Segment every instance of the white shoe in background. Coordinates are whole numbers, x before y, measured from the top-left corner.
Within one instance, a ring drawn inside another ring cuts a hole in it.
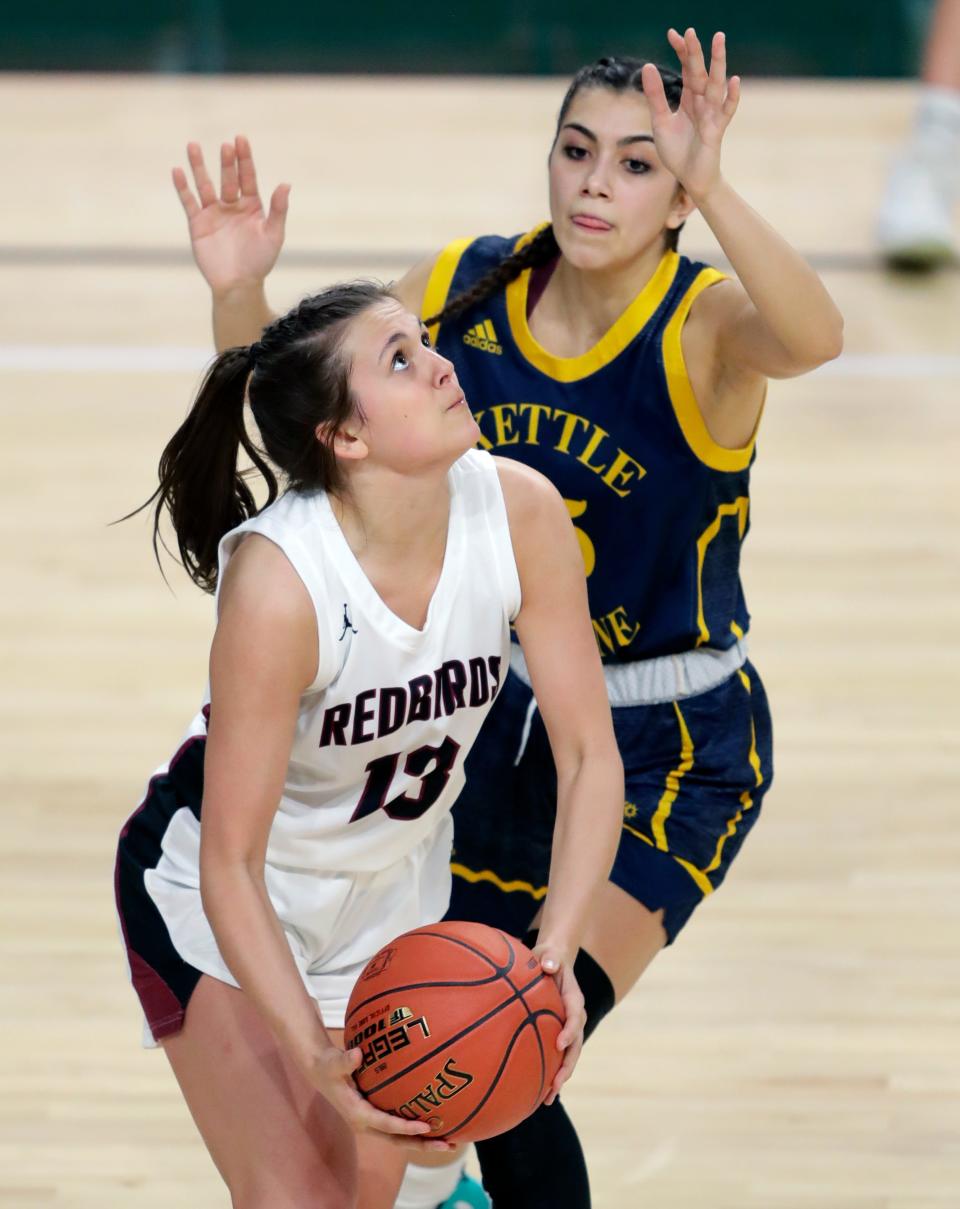
[[[877,241],[881,255],[894,268],[931,269],[950,262],[958,256],[955,238],[955,213],[960,194],[960,94],[950,90],[927,87],[922,92],[912,135],[892,166],[878,216]]]
[[[894,165],[888,181],[878,220],[877,237],[880,253],[892,267],[923,269],[937,267],[951,262],[956,256],[953,219],[954,201],[953,193],[938,164],[910,149],[903,154]]]

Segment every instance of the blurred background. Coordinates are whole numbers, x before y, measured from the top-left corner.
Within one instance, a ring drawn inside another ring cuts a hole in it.
[[[265,197],[280,180],[293,182],[286,246],[268,288],[277,309],[326,282],[360,274],[393,279],[420,256],[464,235],[520,232],[546,216],[545,161],[568,73],[610,48],[670,62],[667,25],[727,30],[731,69],[744,74],[743,102],[723,146],[727,179],[817,267],[847,318],[844,356],[812,375],[772,384],[760,438],[743,575],[753,616],[751,656],[770,690],[777,740],[777,785],[726,884],[592,1039],[565,1099],[584,1136],[598,1209],[956,1209],[960,1202],[960,957],[957,601],[960,597],[960,341],[960,275],[944,240],[923,273],[891,273],[876,232],[893,165],[916,137],[926,86],[919,81],[932,5],[919,3],[706,4],[512,3],[443,7],[198,3],[41,3],[5,13],[0,33],[0,157],[4,178],[0,258],[0,526],[4,571],[0,617],[0,1205],[2,1209],[221,1206],[228,1202],[161,1055],[139,1050],[140,1018],[123,962],[111,897],[115,838],[153,770],[172,752],[204,689],[212,604],[170,565],[168,589],[153,563],[146,518],[110,525],[151,493],[159,452],[185,412],[212,349],[207,290],[194,267],[170,172],[196,138],[213,166],[221,140],[250,135]],[[682,234],[682,252],[724,263],[710,230],[695,216]],[[960,162],[936,149],[936,167]]]
[[[704,29],[723,28],[738,51],[738,66],[744,73],[836,77],[893,77],[914,74],[929,7],[925,0],[815,0],[773,8],[762,0],[740,0],[735,4],[695,0],[676,10],[661,3],[631,4],[602,0],[586,5],[575,0],[488,0],[482,5],[460,3],[426,8],[373,0],[361,5],[305,4],[283,0],[266,8],[253,0],[159,0],[142,6],[100,0],[79,4],[58,0],[7,13],[0,34],[0,65],[12,70],[204,72],[381,72],[467,74],[564,74],[614,47],[660,46],[665,25],[681,23]]]

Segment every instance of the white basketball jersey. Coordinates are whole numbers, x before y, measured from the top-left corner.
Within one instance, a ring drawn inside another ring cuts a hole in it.
[[[495,461],[486,453],[470,450],[449,470],[450,512],[444,564],[421,631],[395,616],[379,597],[347,543],[325,493],[288,493],[221,539],[220,580],[243,534],[260,533],[279,545],[305,585],[316,610],[320,656],[316,677],[302,699],[285,784],[267,844],[267,865],[314,872],[372,872],[394,863],[420,844],[450,810],[464,783],[464,760],[507,672],[511,622],[520,608],[520,585]],[[202,712],[189,730],[195,735],[206,730]]]

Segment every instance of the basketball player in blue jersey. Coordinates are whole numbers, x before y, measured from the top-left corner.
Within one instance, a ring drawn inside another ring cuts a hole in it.
[[[727,76],[725,38],[715,34],[708,66],[694,30],[667,34],[682,74],[624,58],[604,58],[578,72],[564,98],[549,158],[550,223],[520,236],[465,239],[416,266],[399,284],[399,295],[426,319],[439,349],[454,361],[476,410],[482,448],[536,467],[558,486],[576,530],[586,571],[591,615],[627,776],[620,845],[610,881],[597,897],[575,968],[587,1001],[588,1033],[631,988],[661,948],[673,941],[699,903],[718,888],[756,819],[773,775],[771,726],[764,689],[746,654],[749,618],[739,577],[740,550],[750,524],[749,473],[768,380],[804,374],[841,352],[843,319],[813,269],[739,196],[721,171],[721,142],[740,101],[740,78]],[[506,685],[467,764],[467,785],[455,809],[454,890],[450,915],[500,924],[519,934],[540,923],[539,906],[546,892],[554,782],[541,712],[521,650],[514,650]],[[220,194],[209,180],[197,145],[188,150],[203,207],[189,215],[194,253],[213,293],[217,346],[253,337],[271,315],[261,286],[281,247],[288,190],[279,185],[265,214],[259,200],[248,142],[222,147]],[[506,1135],[477,1145],[486,1187],[498,1207],[589,1206],[589,1186],[576,1133],[558,1102]],[[680,231],[694,208],[706,219],[737,276],[729,276],[677,254]],[[401,1201],[405,1209],[432,1206],[443,1198],[428,1191]],[[173,179],[183,198],[187,177],[177,169]],[[493,826],[487,808],[494,801],[503,817]]]
[[[390,1209],[412,1144],[448,1150],[448,1143],[422,1141],[432,1127],[374,1110],[351,1083],[362,1053],[341,1050],[346,1000],[367,960],[398,933],[439,919],[450,897],[450,807],[464,786],[463,760],[502,686],[508,665],[511,623],[525,645],[557,756],[558,818],[554,881],[538,951],[545,970],[557,977],[567,1016],[558,1044],[568,1052],[548,1096],[552,1100],[577,1059],[585,1016],[572,968],[591,899],[608,877],[617,841],[624,781],[588,614],[580,557],[560,495],[541,475],[473,448],[479,432],[450,363],[432,348],[422,323],[380,286],[356,283],[332,287],[272,324],[255,344],[222,352],[161,460],[154,526],[168,508],[184,564],[195,582],[218,595],[208,692],[176,755],[151,780],[145,798],[121,832],[116,869],[117,904],[131,973],[153,1044],[162,1044],[207,1147],[239,1209],[324,1205],[325,1209]],[[241,443],[267,481],[269,502],[258,511],[237,458]],[[250,441],[243,424],[246,398],[267,455]]]

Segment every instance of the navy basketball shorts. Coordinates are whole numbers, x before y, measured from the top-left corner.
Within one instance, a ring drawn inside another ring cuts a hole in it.
[[[625,770],[625,797],[621,838],[610,880],[652,911],[662,910],[668,943],[672,943],[699,903],[719,887],[758,816],[773,777],[771,720],[764,687],[749,661],[714,688],[678,701],[613,708],[614,729]],[[556,803],[556,774],[545,728],[529,687],[511,671],[465,763],[466,785],[454,808],[453,892],[448,917],[483,922],[523,936],[546,895]]]

